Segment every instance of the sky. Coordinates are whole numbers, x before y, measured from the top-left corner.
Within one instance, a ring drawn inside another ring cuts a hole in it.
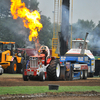
[[[90,20],[88,21],[92,20],[93,20],[93,21],[97,26],[99,19],[100,21],[100,0],[73,0],[73,14],[72,23],[76,23],[78,20],[79,19]],[[53,22],[53,18],[54,4],[54,0],[36,0],[40,3],[39,6],[40,11],[42,11],[42,13],[40,14],[46,15],[46,16],[51,18],[51,22]],[[71,0],[70,1],[70,17],[69,15],[70,19],[69,21],[71,24]]]

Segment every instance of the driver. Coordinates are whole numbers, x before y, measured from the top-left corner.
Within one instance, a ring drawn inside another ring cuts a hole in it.
[[[48,47],[44,45],[43,46],[42,45],[38,51],[41,53],[39,54],[45,54],[47,58],[49,55],[50,57],[50,52]]]
[[[46,58],[48,54],[46,50],[46,47],[43,47],[42,50],[41,54],[45,54],[45,56]]]
[[[40,52],[40,54],[45,54],[45,66],[46,64],[47,57],[51,56],[50,55],[50,52],[48,47],[43,45],[44,46],[41,46],[39,50]]]
[[[83,44],[80,42],[79,45],[79,49],[82,49]]]

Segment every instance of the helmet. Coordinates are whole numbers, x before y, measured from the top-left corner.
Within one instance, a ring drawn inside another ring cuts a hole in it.
[[[46,47],[44,46],[40,49],[42,50],[46,50]]]

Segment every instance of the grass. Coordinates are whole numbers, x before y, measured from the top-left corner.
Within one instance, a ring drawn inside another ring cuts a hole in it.
[[[0,95],[9,94],[31,94],[38,93],[53,92],[78,92],[93,91],[100,92],[100,86],[59,86],[59,89],[57,90],[49,90],[49,87],[47,86],[14,86],[12,87],[0,87]]]

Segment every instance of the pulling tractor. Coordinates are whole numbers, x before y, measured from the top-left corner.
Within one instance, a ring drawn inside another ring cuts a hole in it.
[[[63,79],[71,79],[69,80],[78,79],[87,79],[88,76],[92,74],[93,75],[94,75],[95,69],[95,59],[93,55],[89,49],[88,51],[88,42],[90,41],[86,40],[88,33],[86,33],[86,35],[85,40],[83,40],[79,38],[75,40],[72,40],[72,47],[71,49],[67,51],[65,55],[60,57],[60,61],[61,65],[60,64],[61,68],[61,73],[60,77]]]
[[[15,42],[8,42],[0,41],[0,49],[1,47],[0,52],[0,66],[2,66],[2,67],[6,73],[10,73],[13,74],[19,72],[17,73],[21,73],[22,66],[23,62],[23,56],[22,58],[18,52],[15,52]]]
[[[54,79],[52,80],[57,80],[60,74],[60,65],[58,60],[54,57],[50,57],[50,52],[48,47],[43,45],[43,47],[42,45],[38,51],[39,51],[39,54],[35,56],[30,56],[28,61],[27,59],[27,63],[23,66],[23,79],[24,81],[28,81],[29,78],[30,80],[36,78],[37,78],[41,81],[44,81],[46,79],[50,79],[48,80]],[[51,72],[52,69],[52,74]],[[54,66],[51,66],[52,65]]]

